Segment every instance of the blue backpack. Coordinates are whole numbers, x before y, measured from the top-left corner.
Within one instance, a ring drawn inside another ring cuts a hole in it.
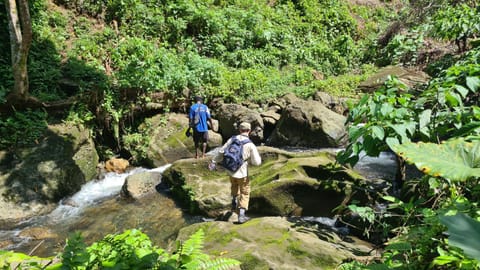
[[[252,142],[248,139],[241,141],[236,137],[238,136],[233,136],[230,144],[225,150],[223,157],[222,166],[228,170],[232,172],[236,172],[242,165],[245,161],[244,159],[243,161],[243,145],[247,143]]]

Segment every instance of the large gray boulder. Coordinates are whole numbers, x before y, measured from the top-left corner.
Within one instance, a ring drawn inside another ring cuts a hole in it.
[[[339,114],[346,116],[348,109],[347,102],[348,98],[341,98],[333,96],[325,92],[319,91],[318,91],[313,95],[313,99],[320,102],[326,107],[331,110]]]
[[[345,126],[346,118],[342,115],[335,112],[325,107],[321,102],[313,100],[303,100],[291,94],[283,98],[287,104],[283,110],[282,115],[275,128],[272,134],[267,141],[268,145],[281,147],[288,146],[311,147],[325,148],[338,147],[343,145],[347,139]]]
[[[0,221],[6,224],[50,211],[63,198],[73,194],[79,190],[84,183],[96,177],[99,158],[89,131],[81,126],[64,124],[49,125],[43,138],[33,147],[1,152],[0,177]]]
[[[240,124],[240,122],[249,122],[252,127],[252,131],[250,135],[251,140],[256,143],[261,143],[264,139],[264,133],[263,135],[264,125],[263,120],[259,112],[239,104],[223,104],[217,108],[215,112],[215,116],[219,123],[219,131],[222,136],[225,140],[234,135],[238,134],[238,130],[236,125]]]
[[[161,173],[154,171],[146,171],[130,175],[126,178],[120,193],[123,197],[137,199],[155,190],[155,186],[161,182]]]

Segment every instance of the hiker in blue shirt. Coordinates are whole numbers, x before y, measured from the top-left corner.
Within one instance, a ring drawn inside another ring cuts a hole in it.
[[[193,130],[193,139],[195,147],[195,158],[199,158],[199,149],[201,145],[202,157],[205,157],[208,139],[208,121],[213,128],[213,125],[209,109],[207,105],[203,104],[203,98],[199,96],[195,96],[195,103],[190,107],[189,116],[189,120],[190,126]]]

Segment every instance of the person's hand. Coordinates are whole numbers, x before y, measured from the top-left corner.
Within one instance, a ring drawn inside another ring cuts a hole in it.
[[[216,170],[216,164],[215,160],[211,160],[208,165],[208,169],[211,171]]]

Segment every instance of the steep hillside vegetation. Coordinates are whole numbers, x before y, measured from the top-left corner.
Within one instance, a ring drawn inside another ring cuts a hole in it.
[[[193,94],[201,94],[209,101],[219,97],[227,102],[264,101],[291,91],[306,98],[321,89],[339,96],[353,96],[356,85],[373,69],[372,61],[376,53],[375,44],[377,36],[396,15],[387,3],[368,1],[351,4],[340,1],[257,1],[249,0],[227,1],[144,1],[138,0],[120,1],[30,0],[34,37],[29,57],[28,68],[31,94],[40,100],[54,105],[47,108],[52,116],[52,108],[59,108],[63,118],[84,123],[118,139],[118,134],[127,132],[124,127],[133,126],[133,132],[137,124],[125,119],[141,119],[141,115],[153,108],[158,112],[170,110],[185,110]],[[0,47],[0,101],[4,99],[14,83],[11,73],[9,42],[1,42]],[[21,117],[33,125],[47,115],[41,112],[25,113],[17,111],[11,120],[17,123]],[[8,39],[6,10],[0,9],[0,35],[4,41]],[[4,132],[9,133],[18,126],[5,124]],[[12,145],[11,141],[6,140],[1,144]],[[342,76],[337,82],[334,76]],[[24,139],[26,144],[33,139]]]
[[[411,5],[402,1],[354,0],[349,1],[327,0],[323,1],[305,0],[300,1],[282,0],[261,1],[247,0],[217,0],[201,1],[183,0],[153,1],[131,0],[30,0],[34,37],[28,63],[30,94],[52,106],[46,107],[51,116],[53,108],[63,118],[88,124],[117,138],[119,133],[135,130],[136,122],[148,111],[153,113],[171,110],[185,110],[194,94],[200,94],[206,97],[207,102],[219,97],[228,102],[263,102],[288,92],[307,98],[317,91],[325,91],[337,96],[354,97],[357,85],[379,66],[393,64],[427,67],[428,63],[450,51],[438,38],[462,41],[475,33],[457,32],[427,18],[438,16],[440,23],[456,10],[448,9],[450,0],[438,1],[437,5],[432,5],[427,1],[415,1]],[[10,44],[3,41],[0,45],[0,101],[4,101],[13,84],[10,63]],[[17,111],[9,123],[15,123],[21,118],[36,122],[47,117],[43,112],[26,113]],[[9,41],[6,12],[0,9],[0,35],[4,41]],[[437,72],[454,61],[445,61],[429,68],[433,72]],[[4,124],[4,132],[9,133],[16,125]],[[438,9],[447,12],[436,15]],[[11,140],[0,144],[11,145]]]
[[[141,95],[148,92],[161,91],[180,99],[191,93],[201,93],[207,97],[222,96],[228,101],[237,101],[245,99],[259,100],[291,91],[307,96],[323,85],[317,81],[326,77],[352,72],[363,73],[362,64],[371,62],[371,50],[378,32],[382,31],[386,21],[395,15],[384,4],[364,5],[348,5],[342,1],[189,1],[164,1],[160,3],[149,1],[73,1],[65,0],[51,1],[38,0],[31,1],[35,36],[30,58],[31,91],[43,100],[53,100],[66,97],[80,91],[91,91],[99,88],[112,91],[113,96],[122,90],[131,90]],[[2,89],[9,89],[12,80],[8,73],[3,71]],[[5,19],[2,14],[2,36],[7,37]],[[4,47],[2,59],[9,59],[8,43]],[[1,68],[8,72],[9,61],[4,61]],[[347,96],[352,93],[336,92]]]

